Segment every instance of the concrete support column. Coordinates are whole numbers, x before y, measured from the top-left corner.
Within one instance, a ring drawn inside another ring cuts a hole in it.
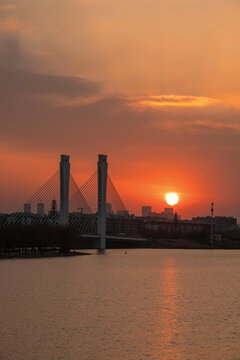
[[[60,212],[59,223],[62,227],[63,226],[67,225],[69,221],[69,189],[70,169],[69,156],[67,155],[61,155],[60,170]]]
[[[100,250],[104,250],[106,247],[106,203],[107,181],[107,172],[108,168],[107,157],[106,155],[99,155],[98,158],[98,214],[97,229],[98,233],[100,236]]]

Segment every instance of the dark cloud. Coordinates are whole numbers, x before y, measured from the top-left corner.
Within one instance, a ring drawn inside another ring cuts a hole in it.
[[[74,77],[64,76],[58,76],[41,74],[33,73],[21,70],[2,67],[0,70],[0,93],[8,95],[26,94],[35,95],[42,95],[57,94],[71,96],[88,96],[96,93],[99,89],[99,83],[94,82]]]
[[[96,82],[83,79],[77,77],[42,74],[31,72],[24,69],[26,63],[28,62],[21,48],[20,43],[17,37],[12,35],[7,34],[0,37],[0,94],[3,96],[12,96],[28,94],[29,95],[43,95],[56,94],[70,96],[88,96],[94,94],[100,90],[100,84]]]
[[[22,65],[23,65],[24,57],[23,53],[21,50],[18,37],[16,35],[8,34],[0,34],[0,66],[6,68],[17,68]]]

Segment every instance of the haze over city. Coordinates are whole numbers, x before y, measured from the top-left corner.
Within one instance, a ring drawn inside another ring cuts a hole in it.
[[[57,0],[35,2],[24,0],[19,1],[0,1],[0,116],[1,126],[0,139],[1,161],[0,196],[1,200],[0,211],[14,211],[48,179],[57,170],[59,154],[71,154],[72,172],[80,186],[96,169],[97,153],[108,153],[109,166],[115,184],[127,208],[132,212],[140,215],[141,205],[151,205],[155,211],[162,211],[166,204],[165,193],[172,192],[179,194],[179,202],[175,210],[185,218],[200,215],[209,215],[210,203],[214,201],[216,214],[240,217],[238,184],[239,180],[240,99],[239,92],[240,79],[239,70],[240,52],[238,44],[239,36],[240,6],[238,1],[230,0],[207,1],[177,0],[158,1],[154,0],[111,1],[103,0],[69,0],[67,6],[65,1]]]

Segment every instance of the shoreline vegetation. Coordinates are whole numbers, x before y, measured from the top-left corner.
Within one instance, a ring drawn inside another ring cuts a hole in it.
[[[76,251],[70,251],[67,253],[62,253],[57,250],[55,251],[51,251],[44,253],[39,253],[33,254],[29,251],[28,251],[25,253],[14,252],[10,252],[5,254],[4,253],[0,253],[0,260],[3,259],[11,259],[26,258],[30,259],[43,258],[62,257],[67,257],[89,255],[91,255],[91,253]]]
[[[85,252],[81,252],[81,250],[94,249],[98,247],[89,240],[84,239],[77,231],[69,226],[63,227],[44,227],[40,225],[28,225],[26,226],[12,227],[11,226],[0,228],[0,259],[13,258],[30,258],[51,257],[70,256],[89,255]],[[213,241],[213,246],[211,246],[210,239],[206,234],[185,234],[185,237],[178,236],[181,234],[151,234],[143,234],[144,237],[148,239],[145,243],[128,242],[107,240],[107,249],[143,248],[160,249],[240,249],[240,229],[229,230],[224,232],[219,240]]]
[[[75,230],[70,227],[47,227],[39,225],[28,225],[26,226],[15,226],[13,227],[9,226],[0,228],[0,258],[30,258],[47,257],[83,255],[75,250],[79,248],[79,235]]]

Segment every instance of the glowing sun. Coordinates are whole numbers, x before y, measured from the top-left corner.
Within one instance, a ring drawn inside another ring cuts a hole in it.
[[[174,193],[170,193],[166,194],[165,198],[168,205],[172,206],[177,204],[179,200],[179,198],[178,194]]]

